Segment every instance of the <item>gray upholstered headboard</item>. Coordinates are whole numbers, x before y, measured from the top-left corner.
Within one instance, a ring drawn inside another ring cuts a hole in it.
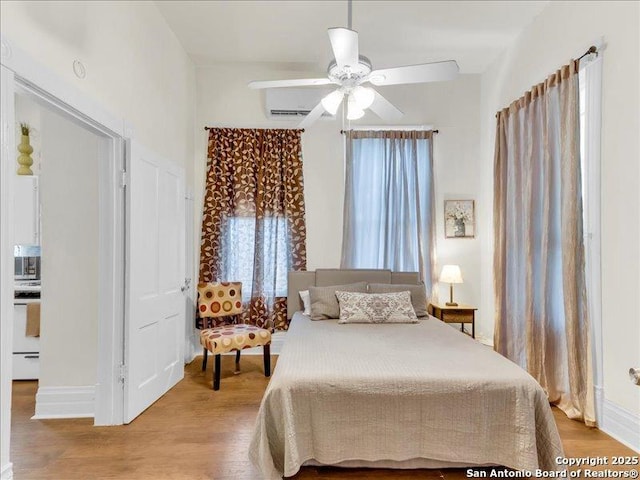
[[[314,271],[292,271],[288,272],[287,318],[291,318],[295,312],[304,309],[299,296],[300,290],[306,290],[311,286],[317,286],[340,285],[364,281],[372,283],[413,284],[419,284],[421,280],[417,272],[393,272],[389,270],[347,269],[318,269]]]

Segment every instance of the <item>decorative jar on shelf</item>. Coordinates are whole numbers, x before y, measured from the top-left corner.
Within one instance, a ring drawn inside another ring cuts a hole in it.
[[[21,141],[17,148],[20,153],[17,160],[18,164],[20,165],[17,170],[17,175],[33,175],[33,171],[29,168],[33,165],[33,160],[31,157],[31,153],[33,153],[33,147],[30,145],[29,128],[23,124],[21,127],[22,132]]]

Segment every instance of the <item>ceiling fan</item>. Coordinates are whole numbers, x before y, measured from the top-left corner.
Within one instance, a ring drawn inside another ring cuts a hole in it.
[[[311,86],[334,84],[338,87],[322,99],[304,118],[299,127],[304,128],[315,122],[326,111],[334,116],[345,97],[347,105],[347,119],[353,120],[363,117],[365,109],[369,108],[382,119],[388,122],[395,122],[403,116],[402,112],[371,87],[363,85],[369,83],[375,86],[432,82],[452,80],[457,76],[459,69],[457,63],[453,60],[374,70],[369,59],[359,54],[358,41],[358,33],[351,29],[351,20],[352,0],[348,0],[348,28],[337,27],[327,29],[335,60],[329,64],[326,78],[255,81],[250,82],[248,86],[253,89]]]

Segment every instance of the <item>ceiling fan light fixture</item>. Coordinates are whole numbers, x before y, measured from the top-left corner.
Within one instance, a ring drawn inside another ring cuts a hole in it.
[[[323,107],[326,111],[332,115],[335,115],[343,99],[344,93],[339,90],[335,90],[322,98],[321,102]]]
[[[356,120],[364,116],[364,110],[358,106],[358,105],[353,95],[354,94],[350,94],[348,98],[347,107],[347,120]]]
[[[362,110],[369,108],[372,104],[375,97],[375,93],[373,89],[366,87],[358,86],[354,88],[353,93],[352,93],[356,106]]]

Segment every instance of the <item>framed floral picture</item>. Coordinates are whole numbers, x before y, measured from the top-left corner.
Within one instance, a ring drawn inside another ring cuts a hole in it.
[[[474,200],[445,200],[444,212],[445,214],[445,238],[473,238],[475,235],[475,209]]]

